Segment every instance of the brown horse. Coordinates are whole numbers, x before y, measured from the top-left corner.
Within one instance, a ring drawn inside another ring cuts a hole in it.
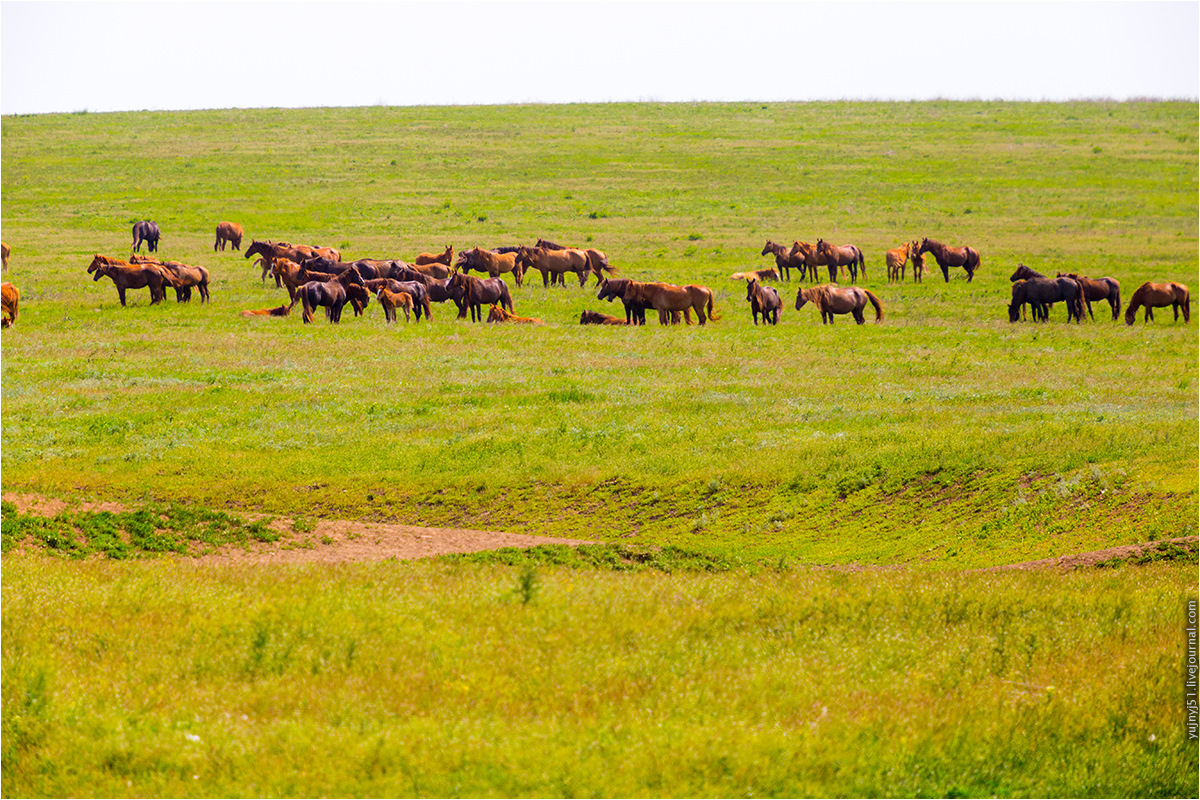
[[[441,264],[449,267],[453,266],[454,249],[452,245],[447,245],[444,252],[440,254],[426,253],[421,253],[416,257],[415,264],[421,266],[436,264]],[[445,275],[434,277],[447,277]]]
[[[1105,299],[1110,305],[1113,321],[1118,320],[1120,307],[1120,285],[1117,280],[1109,277],[1094,279],[1079,276],[1073,273],[1057,273],[1057,277],[1066,277],[1076,281],[1082,288],[1084,301],[1090,318],[1094,320],[1091,305],[1092,300],[1100,301]]]
[[[256,310],[245,310],[241,311],[241,316],[246,317],[261,316],[284,317],[289,315],[292,305],[285,304],[275,308]]]
[[[919,242],[913,241],[909,246],[910,259],[912,263],[913,269],[914,282],[917,283],[923,282],[923,276],[926,270],[924,255],[919,252]]]
[[[1081,321],[1083,310],[1083,301],[1082,290],[1079,284],[1070,278],[1062,277],[1056,278],[1034,277],[1013,282],[1009,314],[1010,323],[1018,321],[1025,303],[1030,304],[1035,321],[1047,321],[1049,308],[1056,302],[1066,302],[1068,311],[1068,323],[1073,317],[1077,323]]]
[[[543,324],[543,320],[536,318],[521,317],[510,313],[498,305],[491,305],[487,321],[489,323],[498,323],[509,322],[539,325]]]
[[[1179,283],[1170,283],[1160,284],[1145,282],[1134,292],[1125,315],[1126,325],[1133,325],[1136,319],[1136,312],[1139,307],[1145,306],[1144,321],[1148,322],[1154,319],[1152,309],[1169,306],[1173,308],[1175,321],[1178,321],[1180,310],[1182,310],[1185,323],[1190,321],[1190,292],[1186,285]]]
[[[379,288],[377,292],[377,298],[384,311],[386,323],[397,322],[396,308],[402,309],[406,317],[406,324],[411,320],[410,315],[414,307],[412,296],[407,292],[393,292],[385,286]]]
[[[660,324],[665,325],[673,319],[673,313],[683,312],[687,323],[691,324],[689,312],[695,309],[699,325],[704,326],[708,319],[719,320],[713,309],[713,295],[710,289],[701,285],[690,285],[680,286],[658,282],[648,283],[632,282],[631,289],[626,290],[627,297],[631,290],[635,298],[647,308],[653,308],[658,311]]]
[[[780,277],[779,269],[771,268],[735,273],[730,275],[730,280],[743,280],[747,281],[752,280],[765,281],[769,280],[778,281]]]
[[[0,241],[0,261],[2,261],[2,268],[6,271],[8,268],[8,263],[11,252],[11,247],[6,243]]]
[[[857,247],[851,244],[840,246],[834,246],[819,238],[817,244],[817,252],[822,255],[826,262],[832,269],[834,265],[847,267],[850,273],[852,283],[856,283],[859,269],[861,269],[864,280],[868,276],[862,251]]]
[[[330,323],[340,322],[341,313],[345,304],[351,300],[351,295],[348,290],[350,286],[357,286],[361,292],[355,292],[354,296],[364,305],[369,296],[363,286],[361,277],[356,270],[348,270],[328,281],[310,281],[300,286],[296,294],[302,302],[303,312],[302,320],[307,324],[313,321],[315,308],[322,306],[328,308],[328,318]]]
[[[628,321],[614,316],[604,314],[590,310],[585,310],[581,312],[580,325],[594,324],[599,325],[629,325]]]
[[[799,270],[801,280],[805,277],[807,268],[804,254],[797,251],[790,251],[783,245],[767,240],[760,254],[764,256],[770,254],[774,255],[778,271],[785,279],[790,281],[790,268]]]
[[[473,270],[487,273],[491,279],[498,279],[503,273],[512,273],[518,287],[523,286],[523,271],[518,265],[516,253],[498,253],[478,247],[466,251],[460,252],[456,262],[456,269],[464,273]]]
[[[242,239],[244,234],[242,226],[237,223],[229,222],[225,221],[218,224],[216,228],[216,239],[214,245],[214,252],[218,249],[224,251],[227,243],[231,244],[233,250],[240,250]]]
[[[449,277],[453,270],[453,267],[438,262],[426,264],[417,264],[409,265],[409,268],[427,277],[440,280]]]
[[[949,283],[949,267],[962,267],[967,273],[969,283],[973,278],[974,273],[980,266],[981,262],[979,252],[967,246],[955,248],[949,247],[936,240],[923,238],[918,253],[932,252],[943,273],[945,282]]]
[[[593,274],[591,262],[586,251],[575,249],[554,249],[521,247],[516,254],[517,262],[523,270],[534,269],[541,273],[546,289],[552,284],[551,276],[564,276],[568,273],[577,274],[580,287],[585,285],[589,275]]]
[[[173,285],[177,295],[177,302],[190,302],[192,287],[196,287],[201,295],[201,303],[209,301],[210,297],[208,288],[209,276],[208,270],[202,267],[194,267],[175,261],[161,261],[151,257],[136,254],[130,257],[130,264],[153,264],[161,267],[170,272],[175,278]]]
[[[483,320],[482,305],[487,304],[498,304],[510,311],[514,310],[509,289],[503,280],[499,278],[480,279],[460,272],[450,276],[447,286],[452,298],[460,307],[459,318],[465,318],[467,309],[470,309],[472,321],[477,322]]]
[[[11,282],[4,282],[0,287],[0,308],[2,308],[3,318],[0,322],[0,327],[9,327],[15,324],[18,315],[20,292]]]
[[[794,256],[800,255],[808,267],[808,276],[810,280],[818,280],[817,268],[821,266],[827,266],[831,282],[836,282],[837,278],[838,268],[837,264],[829,264],[823,255],[818,250],[817,246],[807,242],[795,241],[789,255]]]
[[[754,324],[758,326],[758,316],[762,314],[764,326],[768,321],[773,325],[777,325],[782,306],[782,302],[776,290],[772,287],[764,287],[757,281],[752,279],[747,282],[747,299],[750,303]]]
[[[857,324],[865,323],[864,309],[868,302],[876,309],[875,323],[880,322],[883,318],[883,311],[879,298],[869,291],[858,287],[840,287],[826,284],[813,287],[802,287],[797,294],[795,308],[799,310],[808,302],[814,303],[820,309],[823,324],[833,324],[835,314],[852,314]]]
[[[109,277],[116,286],[122,307],[126,305],[126,290],[149,287],[151,295],[151,306],[160,302],[164,299],[164,285],[175,285],[174,276],[159,264],[131,264],[122,260],[96,254],[88,269],[88,273],[93,275],[93,280],[97,281],[102,277]]]
[[[341,252],[333,248],[319,247],[304,245],[292,245],[286,242],[259,241],[255,239],[244,253],[244,257],[248,259],[256,255],[261,256],[264,261],[262,279],[271,271],[274,258],[286,258],[299,264],[310,258],[321,257],[337,262],[341,262]],[[276,287],[281,286],[280,279],[276,276]]]
[[[905,278],[905,272],[912,248],[912,243],[906,242],[903,246],[888,250],[885,255],[885,260],[888,272],[888,282],[903,282]]]

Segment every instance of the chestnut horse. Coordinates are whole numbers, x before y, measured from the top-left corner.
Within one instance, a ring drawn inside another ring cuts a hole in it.
[[[451,268],[453,264],[454,250],[452,245],[447,245],[445,250],[442,254],[422,253],[417,256],[415,260],[416,265],[421,266],[435,264],[441,264]],[[447,276],[437,276],[441,278]]]
[[[923,276],[925,273],[925,259],[923,254],[919,252],[919,243],[915,241],[910,243],[909,249],[910,257],[913,267],[914,283],[923,282]]]
[[[0,241],[0,261],[2,261],[2,268],[7,271],[9,258],[11,254],[11,247],[6,243]]]
[[[888,274],[888,282],[903,282],[912,247],[912,243],[906,242],[902,246],[886,251],[885,258]]]
[[[510,322],[539,325],[543,324],[543,320],[536,318],[530,318],[517,316],[505,310],[500,305],[491,305],[487,321],[489,323],[497,323]]]
[[[219,249],[224,252],[227,242],[231,245],[233,250],[240,250],[242,240],[244,233],[241,224],[225,221],[219,223],[216,228],[216,239],[214,245],[214,251]]]
[[[576,273],[581,287],[585,285],[588,277],[593,271],[590,259],[585,251],[576,249],[554,249],[521,247],[515,255],[522,272],[533,268],[542,274],[544,287],[548,288],[554,276],[563,276],[567,273]]]
[[[1137,308],[1145,306],[1144,321],[1148,322],[1154,319],[1152,309],[1169,306],[1173,307],[1175,321],[1178,321],[1180,311],[1182,308],[1185,323],[1190,321],[1190,292],[1186,285],[1179,283],[1170,283],[1160,284],[1145,282],[1134,292],[1125,315],[1126,325],[1133,325],[1136,320]]]
[[[18,289],[10,282],[4,282],[0,287],[0,306],[4,315],[0,326],[5,327],[9,327],[15,324],[18,315],[20,294]]]
[[[818,280],[817,268],[821,266],[828,266],[830,282],[836,282],[838,273],[838,266],[834,264],[829,264],[824,255],[819,252],[817,246],[807,242],[794,241],[790,254],[794,257],[800,254],[808,266],[810,280]]]
[[[386,322],[392,323],[397,321],[396,309],[401,307],[406,317],[406,324],[411,320],[410,314],[414,308],[413,298],[409,293],[404,291],[394,292],[384,285],[377,290],[377,298],[384,311]]]
[[[209,271],[202,267],[194,267],[174,261],[162,261],[146,256],[135,254],[130,259],[130,264],[153,264],[161,267],[171,273],[175,279],[173,283],[177,296],[177,302],[190,302],[192,286],[197,287],[200,295],[202,304],[210,300],[208,285],[209,279]]]
[[[160,302],[164,299],[164,285],[175,285],[175,280],[172,274],[158,264],[133,264],[117,259],[95,254],[87,272],[94,275],[93,280],[97,281],[102,277],[109,277],[116,286],[122,307],[126,305],[126,289],[149,287],[151,295],[151,306]]]
[[[852,314],[857,324],[865,323],[864,309],[868,302],[875,308],[876,314],[875,323],[883,320],[883,311],[879,298],[869,291],[858,287],[842,287],[826,284],[813,287],[802,287],[797,294],[795,306],[798,311],[808,302],[814,303],[820,309],[823,324],[833,324],[835,314]]]
[[[1110,305],[1113,321],[1118,320],[1120,307],[1120,285],[1117,280],[1109,277],[1094,279],[1079,276],[1073,273],[1057,273],[1057,277],[1066,277],[1076,281],[1081,287],[1083,291],[1083,298],[1090,318],[1094,320],[1090,301],[1097,301],[1106,300]]]
[[[501,274],[512,273],[518,287],[523,286],[523,271],[518,264],[516,252],[502,254],[476,247],[467,251],[459,252],[455,268],[464,273],[473,270],[480,272],[485,272],[493,279],[498,279]]]
[[[823,256],[826,262],[832,269],[834,265],[847,267],[850,273],[852,283],[856,283],[859,269],[860,269],[865,280],[867,276],[864,256],[859,248],[850,244],[836,247],[823,240],[819,239],[817,245],[817,252]]]
[[[714,302],[711,290],[701,285],[692,284],[681,286],[657,282],[647,283],[632,282],[633,296],[648,308],[653,308],[659,312],[659,320],[662,325],[677,322],[676,312],[683,312],[686,323],[691,324],[689,311],[695,310],[699,325],[704,326],[708,319],[719,320],[713,309]]]
[[[758,326],[758,315],[762,314],[764,326],[768,321],[773,325],[777,325],[782,306],[782,302],[776,290],[772,287],[765,287],[752,279],[747,282],[747,299],[750,303],[754,324]]]
[[[306,259],[319,256],[340,262],[341,254],[337,249],[304,245],[292,245],[286,242],[265,242],[254,240],[244,253],[244,257],[248,259],[255,255],[261,256],[264,262],[262,276],[264,281],[267,274],[272,271],[273,262],[275,258],[286,258],[300,264]],[[280,280],[276,275],[276,287],[282,286]]]
[[[626,310],[626,324],[637,325],[645,325],[645,310],[649,304],[646,300],[643,289],[647,284],[624,278],[620,279],[606,279],[601,283],[597,298],[611,302],[615,298],[621,299]],[[678,324],[680,320],[680,313],[677,309],[668,312],[671,323]],[[683,309],[683,314],[688,325],[692,324],[690,313],[691,307]],[[660,286],[670,286],[667,284],[656,284]],[[660,312],[660,322],[664,316]]]
[[[285,304],[275,308],[256,310],[245,310],[241,311],[241,316],[245,317],[262,316],[284,317],[289,315],[292,306]]]
[[[969,283],[973,278],[974,273],[980,266],[980,257],[978,252],[972,248],[968,247],[951,248],[935,240],[923,238],[918,253],[932,252],[943,273],[945,282],[949,283],[949,267],[962,267],[967,273]]]
[[[797,251],[790,251],[783,245],[767,240],[760,254],[764,256],[770,254],[774,255],[777,269],[784,279],[790,281],[790,269],[794,268],[799,270],[801,280],[806,276],[807,267],[804,254]]]
[[[628,321],[617,317],[590,310],[585,310],[581,312],[580,321],[581,325],[593,324],[600,325],[628,325]]]

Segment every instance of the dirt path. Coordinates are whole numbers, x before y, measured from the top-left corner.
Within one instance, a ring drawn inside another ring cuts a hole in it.
[[[418,527],[405,525],[328,520],[317,520],[311,533],[294,534],[288,521],[277,520],[274,526],[286,536],[276,543],[257,543],[248,548],[229,546],[194,560],[203,564],[269,564],[342,563],[393,559],[406,560],[457,553],[466,553],[510,547],[524,548],[548,544],[580,545],[597,543],[593,540],[568,539],[464,529]],[[1164,542],[1150,542],[987,568],[973,571],[991,572],[1007,570],[1062,569],[1088,568],[1113,559],[1135,558],[1160,546]],[[127,509],[116,503],[80,503],[76,505],[34,494],[4,493],[3,500],[14,504],[21,513],[52,516],[64,510],[121,512]],[[1198,536],[1164,540],[1171,544],[1197,550]],[[256,515],[242,515],[252,519]]]

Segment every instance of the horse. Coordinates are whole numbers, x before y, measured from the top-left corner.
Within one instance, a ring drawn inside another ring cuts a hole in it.
[[[925,272],[925,259],[923,254],[919,252],[919,243],[914,241],[909,244],[909,255],[913,268],[914,283],[918,283],[923,282],[923,276]]]
[[[419,264],[406,265],[412,270],[432,279],[446,279],[452,272],[454,267],[437,262],[439,263]]]
[[[352,299],[348,290],[353,284],[361,290],[360,303],[368,297],[362,283],[362,279],[355,270],[349,270],[327,281],[310,281],[298,287],[297,294],[303,305],[303,323],[313,322],[315,308],[322,306],[328,308],[329,323],[339,323],[343,306]]]
[[[515,256],[523,272],[531,268],[541,273],[546,289],[551,283],[550,276],[563,276],[567,273],[575,273],[578,277],[580,287],[584,286],[589,275],[593,274],[590,259],[585,251],[576,249],[563,249],[555,250],[537,247],[533,248],[522,247]]]
[[[544,324],[541,319],[516,316],[505,310],[500,305],[491,305],[487,321],[489,323],[497,323],[510,322],[539,325]]]
[[[231,244],[233,250],[240,250],[243,234],[243,229],[240,224],[231,222],[224,221],[219,223],[216,228],[216,239],[214,245],[214,251],[219,250],[224,251],[227,243]]]
[[[423,314],[427,319],[432,320],[430,305],[431,296],[426,282],[413,280],[400,280],[393,278],[380,278],[376,279],[367,279],[363,282],[366,289],[373,293],[377,293],[384,288],[393,293],[407,293],[413,301],[412,309],[416,312],[417,321],[420,321]]]
[[[380,272],[381,266],[385,271],[389,271],[394,262],[377,260],[363,259],[352,262],[339,261],[320,255],[306,258],[300,261],[301,266],[310,273],[320,272],[333,275],[337,275],[351,269],[357,270],[363,279],[375,279],[383,276]]]
[[[523,286],[523,271],[518,265],[516,251],[502,254],[476,247],[466,251],[460,252],[456,264],[456,268],[464,273],[473,270],[487,273],[491,279],[498,279],[501,274],[512,273],[518,287]]]
[[[162,261],[145,256],[134,254],[130,260],[130,264],[154,264],[170,272],[175,278],[173,285],[177,295],[177,302],[190,302],[192,286],[197,287],[201,298],[201,303],[208,302],[210,298],[208,286],[209,274],[208,270],[202,267],[194,267],[174,261]]]
[[[750,303],[754,324],[758,326],[758,315],[762,314],[764,326],[768,321],[773,325],[778,325],[779,314],[782,308],[782,302],[776,290],[772,287],[765,287],[752,279],[747,282],[747,299]]]
[[[593,324],[600,325],[629,325],[628,321],[617,317],[590,310],[585,310],[581,312],[580,321],[581,325]]]
[[[509,289],[503,280],[499,278],[480,279],[463,273],[456,273],[449,278],[448,288],[455,301],[461,300],[459,318],[464,318],[469,307],[473,321],[477,322],[483,319],[482,304],[498,304],[513,312],[513,306]]]
[[[160,236],[160,231],[158,226],[155,222],[143,220],[135,223],[132,230],[133,238],[132,251],[139,252],[142,242],[146,242],[148,252],[157,252]]]
[[[618,270],[610,265],[606,254],[594,248],[588,248],[584,250],[592,273],[597,278],[597,286],[604,278],[606,272],[610,275],[616,274]]]
[[[730,275],[730,280],[757,280],[761,281],[772,280],[780,280],[780,275],[779,270],[773,267],[765,269],[734,273]]]
[[[795,307],[798,311],[808,302],[814,303],[820,309],[823,324],[834,324],[834,314],[852,314],[857,324],[864,324],[865,317],[863,312],[868,301],[876,311],[875,323],[879,322],[884,318],[880,299],[868,290],[858,287],[842,287],[826,284],[813,287],[802,287],[797,294]]]
[[[1032,306],[1035,320],[1047,320],[1049,306],[1055,302],[1066,301],[1068,310],[1068,323],[1073,318],[1079,324],[1083,311],[1082,289],[1079,284],[1070,278],[1057,278],[1035,277],[1014,282],[1012,286],[1012,295],[1009,307],[1009,322],[1016,322],[1020,317],[1021,308],[1026,302]]]
[[[851,282],[856,283],[860,268],[865,280],[867,276],[865,261],[862,251],[857,247],[851,244],[836,247],[819,238],[817,245],[817,252],[823,256],[831,271],[836,267],[844,266],[848,268],[851,276]]]
[[[255,239],[244,253],[244,257],[248,259],[256,255],[262,256],[264,260],[262,281],[271,270],[275,258],[286,258],[300,264],[306,259],[317,256],[321,256],[336,262],[341,262],[341,253],[337,249],[304,245],[294,245],[284,242],[259,241]],[[281,286],[280,279],[276,275],[276,287]]]
[[[422,253],[417,256],[415,260],[415,265],[422,266],[436,264],[441,264],[451,268],[453,264],[454,250],[452,245],[446,245],[445,251],[440,254],[426,253]]]
[[[241,316],[246,317],[261,316],[284,317],[289,315],[292,305],[285,304],[275,308],[256,310],[245,310],[241,311]]]
[[[830,282],[837,282],[838,265],[828,263],[824,255],[818,251],[817,247],[808,242],[794,241],[793,246],[789,254],[794,257],[798,255],[803,257],[804,262],[808,267],[808,276],[810,280],[818,280],[817,270],[818,266],[828,266]]]
[[[1125,315],[1126,325],[1134,325],[1137,309],[1141,306],[1145,306],[1144,323],[1154,319],[1152,308],[1172,306],[1176,323],[1182,308],[1185,323],[1190,321],[1190,292],[1186,285],[1174,282],[1162,284],[1146,282],[1134,292]]]
[[[1057,273],[1057,277],[1067,277],[1079,283],[1083,291],[1083,297],[1089,317],[1094,320],[1091,305],[1092,301],[1106,300],[1110,305],[1113,321],[1118,320],[1120,307],[1120,284],[1116,279],[1105,277],[1095,279],[1079,276],[1073,273]]]
[[[778,271],[786,280],[790,281],[790,269],[794,268],[799,270],[802,280],[805,276],[807,267],[804,255],[799,252],[791,252],[783,245],[767,240],[760,254],[764,256],[770,254],[774,255]]]
[[[668,324],[668,319],[677,324],[677,320],[671,312],[683,312],[687,323],[691,325],[689,310],[695,310],[698,318],[698,324],[704,326],[708,319],[719,320],[713,309],[714,300],[711,290],[701,285],[692,284],[683,286],[661,283],[641,283],[633,282],[631,287],[635,298],[646,307],[656,309],[659,313],[659,320],[662,325]],[[625,293],[631,293],[628,288]]]
[[[0,307],[4,316],[0,322],[0,327],[10,327],[14,325],[18,316],[20,293],[12,282],[4,282],[0,287]]]
[[[11,247],[6,243],[0,241],[0,262],[2,262],[2,269],[7,270],[8,268],[8,261],[11,254]]]
[[[1037,278],[1044,278],[1047,276],[1033,270],[1027,266],[1019,263],[1015,271],[1010,277],[1010,281],[1015,282],[1019,280],[1027,280]]]
[[[912,243],[906,242],[902,246],[886,251],[885,260],[888,272],[888,282],[903,282],[906,268],[912,248]]]
[[[410,313],[414,308],[413,298],[407,291],[393,292],[385,286],[378,288],[377,297],[384,311],[386,323],[397,322],[396,308],[401,308],[406,315],[406,323],[410,322]]]
[[[606,279],[601,283],[597,298],[611,302],[615,298],[621,299],[626,310],[626,324],[637,325],[645,325],[645,311],[647,304],[643,300],[640,288],[644,284],[628,279]],[[680,311],[669,311],[671,323],[677,325],[680,321]],[[682,311],[687,324],[691,324],[690,307]]]
[[[962,267],[967,273],[969,283],[973,279],[974,273],[980,266],[980,254],[972,248],[966,247],[951,248],[935,240],[923,238],[918,253],[932,252],[943,273],[945,282],[949,283],[949,267]]]
[[[93,280],[97,281],[102,277],[109,277],[116,286],[122,307],[126,305],[126,290],[147,287],[151,290],[151,306],[160,302],[164,299],[164,285],[174,285],[175,280],[172,274],[158,264],[132,264],[118,259],[96,254],[88,269],[88,273],[93,275]]]

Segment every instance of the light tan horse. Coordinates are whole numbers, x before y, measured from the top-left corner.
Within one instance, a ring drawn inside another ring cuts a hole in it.
[[[771,280],[776,281],[780,280],[780,274],[777,268],[772,267],[764,269],[734,273],[730,275],[730,280],[741,280],[748,281],[755,280],[762,281]]]
[[[478,247],[459,253],[456,263],[456,268],[463,273],[473,270],[487,273],[490,278],[498,278],[505,273],[511,273],[518,287],[523,286],[523,270],[518,266],[517,253],[497,253]]]
[[[397,322],[396,308],[402,309],[406,317],[406,323],[410,322],[410,315],[413,309],[413,298],[408,292],[394,292],[385,287],[381,287],[377,293],[377,298],[384,311],[386,323]]]
[[[885,260],[888,272],[888,282],[903,282],[905,278],[905,273],[912,246],[912,242],[906,242],[903,246],[888,250],[885,255]]]
[[[4,282],[0,287],[0,308],[2,308],[3,318],[0,322],[0,326],[7,328],[15,324],[18,314],[20,293],[13,283],[9,282]]]
[[[493,323],[509,322],[539,325],[543,324],[542,319],[516,316],[498,305],[492,305],[486,322]]]
[[[864,308],[868,302],[875,308],[876,314],[875,323],[883,319],[882,305],[877,297],[869,291],[860,287],[842,287],[826,284],[813,287],[802,287],[797,294],[795,307],[798,311],[806,304],[810,302],[817,306],[821,313],[823,324],[833,324],[835,314],[852,314],[857,324],[865,323]]]
[[[1160,284],[1145,282],[1134,292],[1125,315],[1126,325],[1133,325],[1136,320],[1136,313],[1139,307],[1145,306],[1144,321],[1148,322],[1154,319],[1152,309],[1169,306],[1173,307],[1175,321],[1178,321],[1181,308],[1185,322],[1190,322],[1190,292],[1186,285],[1179,283],[1170,283]]]
[[[453,265],[454,253],[454,246],[447,244],[444,252],[439,254],[429,253],[422,253],[417,256],[415,261],[415,265],[421,266],[433,264],[441,264],[450,267]]]

